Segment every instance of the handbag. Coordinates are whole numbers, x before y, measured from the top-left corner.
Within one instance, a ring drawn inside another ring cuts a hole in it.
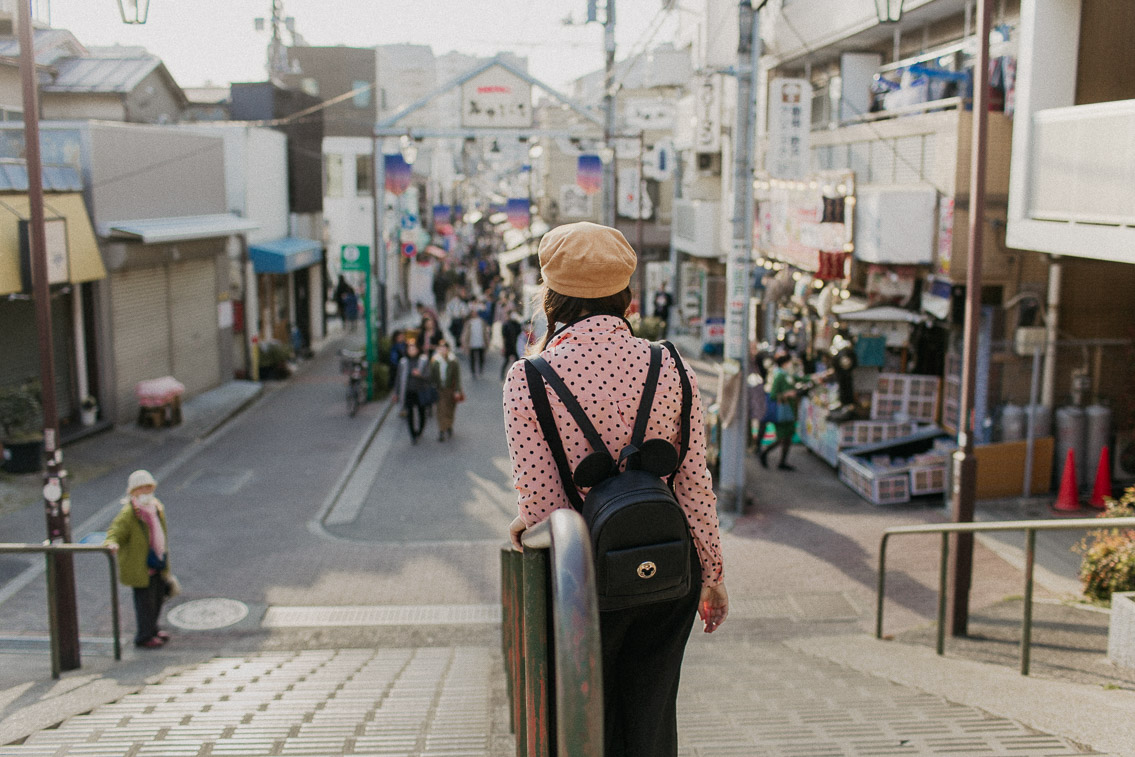
[[[439,396],[438,391],[434,386],[427,384],[417,391],[419,403],[424,406],[434,405],[438,400]]]
[[[776,414],[775,423],[788,423],[795,422],[796,418],[795,412],[790,402],[776,402]]]
[[[459,392],[455,392],[454,397],[455,402],[459,403],[464,402],[466,398],[463,392],[457,391]]]
[[[181,584],[175,575],[171,574],[165,581],[165,594],[167,598],[174,598],[181,594],[182,590]]]

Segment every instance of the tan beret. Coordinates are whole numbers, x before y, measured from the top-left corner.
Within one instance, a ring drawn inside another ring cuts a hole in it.
[[[637,263],[637,255],[621,232],[616,229],[588,222],[578,222],[555,227],[542,237],[538,250],[542,276],[548,288],[561,295],[590,299],[606,297],[620,292],[627,288]]]

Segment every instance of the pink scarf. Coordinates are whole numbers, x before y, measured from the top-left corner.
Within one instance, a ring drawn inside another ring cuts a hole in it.
[[[156,502],[152,501],[149,505],[143,507],[134,502],[134,513],[148,527],[150,547],[159,558],[164,558],[166,549],[165,534],[158,515]]]

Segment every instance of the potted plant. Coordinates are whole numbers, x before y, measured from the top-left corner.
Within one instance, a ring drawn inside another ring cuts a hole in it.
[[[36,385],[31,383],[22,386],[0,387],[0,429],[2,433],[4,448],[4,470],[14,473],[25,473],[41,471],[43,460],[43,412]]]
[[[1135,669],[1135,530],[1112,528],[1091,532],[1079,546],[1082,553],[1081,577],[1085,594],[1094,601],[1110,603],[1111,609],[1108,639],[1108,657],[1115,664]],[[1135,516],[1135,487],[1131,487],[1117,500],[1108,498],[1106,510],[1098,516],[1103,519]]]
[[[82,426],[92,426],[97,422],[98,412],[98,402],[96,398],[90,395],[86,395],[80,402],[80,415]]]

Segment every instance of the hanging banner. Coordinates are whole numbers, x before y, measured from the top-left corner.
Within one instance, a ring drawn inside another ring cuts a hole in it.
[[[590,195],[597,193],[602,187],[602,163],[599,155],[589,154],[579,155],[576,181],[585,194]]]
[[[767,171],[772,178],[801,180],[807,175],[810,168],[809,144],[812,92],[810,82],[806,79],[777,78],[771,82],[769,101]]]
[[[435,232],[443,234],[446,233],[441,230],[441,226],[446,226],[450,224],[451,216],[451,206],[444,204],[437,204],[432,207],[432,214]]]
[[[402,194],[409,187],[411,179],[411,167],[400,154],[390,154],[384,155],[385,171],[385,187],[387,191],[397,196]]]
[[[530,222],[530,200],[527,198],[513,198],[508,200],[506,207],[506,212],[509,221],[512,226],[517,229],[522,229],[527,228]]]
[[[565,184],[560,186],[559,205],[560,216],[564,218],[589,218],[594,215],[592,199],[580,186]]]

